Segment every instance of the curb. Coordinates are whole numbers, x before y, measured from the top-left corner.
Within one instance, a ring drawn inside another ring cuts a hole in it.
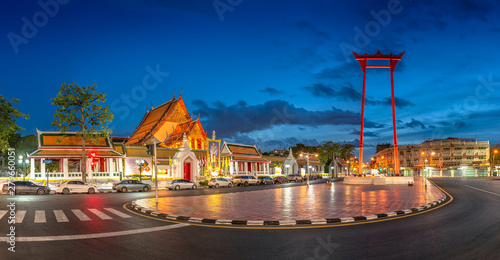
[[[245,226],[284,226],[307,225],[321,225],[354,222],[367,221],[404,215],[407,215],[426,210],[437,206],[451,199],[444,194],[440,199],[419,207],[379,214],[341,218],[330,218],[306,220],[275,220],[261,221],[239,220],[215,219],[198,218],[185,216],[172,215],[155,211],[155,209],[139,206],[135,202],[131,202],[131,208],[137,211],[156,217],[172,220],[196,223],[222,225]]]

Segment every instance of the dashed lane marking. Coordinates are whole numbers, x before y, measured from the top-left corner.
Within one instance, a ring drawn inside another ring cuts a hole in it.
[[[35,216],[34,223],[46,223],[46,221],[45,210],[36,210],[35,212]]]
[[[112,208],[103,208],[107,211],[119,216],[119,217],[126,218],[131,218],[131,216],[129,215]]]
[[[179,228],[188,226],[190,225],[184,224],[171,224],[173,225],[168,225],[150,228],[122,231],[102,233],[88,234],[74,235],[52,236],[30,237],[16,237],[16,242],[39,242],[56,241],[71,240],[88,239],[103,238],[120,236],[131,235],[143,234],[145,233],[161,231]],[[0,237],[0,242],[5,242],[9,240],[9,237]]]
[[[90,211],[96,215],[100,218],[104,220],[111,219],[113,218],[100,211],[96,209],[89,209],[89,211]]]
[[[467,185],[464,186],[480,191],[494,195],[499,196],[500,196],[500,194],[485,190],[471,186]]]
[[[25,210],[18,210],[16,213],[15,217],[15,221],[16,225],[18,223],[22,223],[27,211]]]
[[[69,222],[69,220],[62,210],[55,210],[53,211],[56,218],[57,222]]]
[[[7,210],[0,210],[0,220],[7,212]]]
[[[71,211],[78,217],[80,221],[90,221],[91,219],[85,214],[80,210],[78,209],[72,209]]]

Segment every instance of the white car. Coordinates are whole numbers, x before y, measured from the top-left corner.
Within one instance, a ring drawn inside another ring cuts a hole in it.
[[[209,188],[216,187],[214,188],[225,187],[231,188],[233,186],[232,182],[224,178],[212,178],[208,183]]]
[[[91,184],[87,184],[82,181],[68,181],[59,185],[56,189],[56,193],[68,194],[73,193],[87,193],[92,194],[96,193],[98,189],[95,185]]]
[[[170,181],[167,183],[166,188],[170,190],[175,189],[173,190],[186,189],[197,189],[198,185],[195,183],[186,179],[177,179]]]

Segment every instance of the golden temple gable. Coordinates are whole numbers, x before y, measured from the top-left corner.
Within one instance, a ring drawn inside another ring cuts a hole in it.
[[[189,114],[181,95],[177,98],[173,98],[169,101],[161,105],[146,112],[139,125],[125,143],[126,146],[144,146],[148,140],[154,138],[160,142],[159,146],[166,148],[178,148],[182,145],[184,133],[188,139],[188,143],[191,149],[205,150],[207,135],[203,128],[199,119],[193,119]]]

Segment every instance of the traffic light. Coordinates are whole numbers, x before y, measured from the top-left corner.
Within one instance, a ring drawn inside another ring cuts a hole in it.
[[[93,170],[96,165],[95,159],[96,155],[96,153],[95,152],[91,152],[89,155],[90,165],[91,163],[91,167]]]
[[[146,144],[147,150],[147,154],[153,156],[155,156],[154,145],[152,144],[148,144],[147,146]]]

